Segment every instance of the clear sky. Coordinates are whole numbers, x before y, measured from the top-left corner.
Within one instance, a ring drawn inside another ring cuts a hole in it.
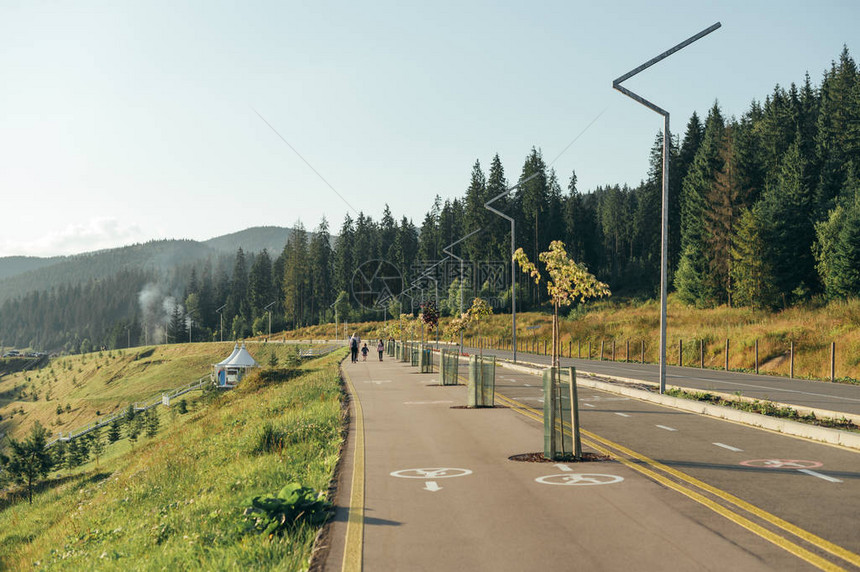
[[[342,199],[377,220],[387,202],[396,216],[407,215],[418,224],[438,193],[443,199],[463,196],[476,158],[486,167],[495,152],[500,154],[509,181],[515,181],[530,147],[539,147],[549,163],[600,113],[604,114],[553,164],[564,187],[575,168],[582,192],[601,184],[636,184],[647,175],[649,149],[662,125],[661,117],[611,89],[611,80],[719,20],[723,27],[625,84],[671,112],[674,132],[681,132],[694,109],[703,116],[716,99],[727,116],[743,114],[752,99],[763,100],[776,84],[800,83],[808,70],[816,86],[845,43],[860,60],[860,2],[855,0],[795,1],[508,1],[336,2],[170,0],[53,2],[28,0],[0,0],[0,256],[69,254],[160,238],[204,239],[258,225],[292,226],[299,219],[312,230],[324,215],[335,232],[350,208]],[[259,118],[258,112],[329,182],[336,194]]]

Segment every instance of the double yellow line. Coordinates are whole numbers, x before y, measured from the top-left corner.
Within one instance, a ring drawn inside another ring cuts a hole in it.
[[[797,538],[822,551],[860,568],[860,556],[813,534],[726,492],[670,467],[586,430],[582,429],[583,443],[603,454],[611,457],[633,470],[687,497],[822,570],[837,571],[843,568],[781,535],[766,528],[744,516],[740,511],[744,511]],[[544,415],[541,411],[497,393],[497,398],[518,413],[542,423]],[[708,494],[724,502],[722,504],[702,493]]]

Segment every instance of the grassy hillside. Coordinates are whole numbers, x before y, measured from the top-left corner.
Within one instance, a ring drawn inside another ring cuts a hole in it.
[[[269,537],[253,528],[255,514],[245,517],[252,496],[272,497],[285,485],[295,482],[322,492],[329,486],[342,441],[342,408],[338,364],[343,351],[306,363],[293,375],[256,373],[236,390],[196,400],[187,415],[160,407],[162,421],[159,433],[132,446],[126,438],[108,447],[97,466],[93,462],[71,471],[55,471],[43,484],[32,505],[14,496],[0,499],[0,569],[95,570],[269,570],[273,569],[300,570],[307,567],[318,525],[301,522]],[[194,360],[207,361],[222,348],[196,353],[204,344],[180,348],[158,348],[148,360],[185,361],[188,373]],[[144,368],[141,385],[155,387]],[[125,361],[126,371],[140,360]],[[122,363],[130,356],[109,358]],[[129,389],[128,395],[146,391]],[[129,386],[138,378],[128,377]]]
[[[795,377],[823,379],[830,377],[830,343],[836,341],[836,376],[845,380],[860,380],[860,300],[835,301],[825,305],[798,306],[776,313],[743,308],[700,309],[683,305],[670,295],[668,310],[668,338],[667,359],[670,364],[678,364],[678,341],[683,340],[683,365],[697,366],[700,360],[699,339],[705,343],[705,367],[723,368],[725,364],[725,342],[729,339],[729,368],[735,370],[753,370],[755,363],[755,344],[758,339],[760,372],[781,375],[789,375],[791,341],[795,343]],[[601,342],[604,342],[604,359],[611,359],[612,341],[616,346],[616,359],[623,360],[628,340],[632,360],[640,361],[642,341],[645,345],[645,361],[653,363],[658,360],[659,342],[659,301],[633,302],[609,300],[588,304],[563,318],[561,328],[563,349],[566,356],[569,343],[575,357],[582,342],[582,356],[586,358],[588,342],[592,342],[592,358],[599,359]],[[522,350],[536,345],[542,354],[544,341],[551,339],[551,314],[528,312],[517,315],[518,335]],[[473,336],[481,335],[488,338],[510,340],[511,314],[493,315],[468,331]],[[327,324],[276,335],[296,339],[334,336],[334,324]],[[365,338],[377,337],[382,330],[381,321],[349,325],[349,333],[358,332]],[[442,318],[441,335],[444,340],[449,318]]]
[[[153,346],[100,352],[55,358],[39,370],[23,372],[0,377],[0,432],[13,436],[25,434],[37,420],[53,434],[64,432],[83,426],[99,417],[123,410],[132,402],[145,400],[165,391],[184,385],[210,373],[211,365],[227,357],[233,349],[233,342]],[[258,361],[265,364],[274,350],[282,364],[291,348],[276,344],[267,345],[250,343],[249,350]]]

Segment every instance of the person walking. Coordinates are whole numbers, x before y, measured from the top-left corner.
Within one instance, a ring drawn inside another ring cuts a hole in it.
[[[378,342],[377,349],[379,357],[379,361],[382,362],[383,360],[383,353],[385,349],[385,346],[382,339],[381,338]]]
[[[362,361],[366,361],[369,350],[367,346],[367,345],[366,341],[361,349],[362,357]]]
[[[359,344],[359,340],[355,332],[350,339],[351,363],[357,363],[358,359]]]

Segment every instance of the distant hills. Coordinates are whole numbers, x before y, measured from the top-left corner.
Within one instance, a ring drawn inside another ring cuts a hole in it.
[[[293,230],[287,227],[265,226],[251,228],[202,241],[186,240],[156,240],[145,243],[75,255],[42,258],[20,256],[0,257],[0,303],[34,291],[42,291],[66,284],[74,285],[96,279],[108,278],[122,271],[141,270],[167,272],[202,260],[234,254],[240,247],[246,252],[260,252],[266,248],[274,259],[279,255]]]

